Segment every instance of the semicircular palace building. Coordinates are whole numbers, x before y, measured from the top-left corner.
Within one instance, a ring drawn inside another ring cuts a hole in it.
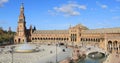
[[[70,27],[66,30],[36,30],[36,28],[31,26],[30,27],[29,29],[26,28],[26,24],[24,12],[24,7],[22,3],[20,10],[20,13],[18,23],[16,34],[14,38],[14,42],[15,44],[22,43],[25,41],[29,42],[40,43],[57,43],[55,42],[59,43],[58,42],[66,44],[73,44],[74,42],[74,45],[78,45],[79,46],[81,44],[85,46],[88,45],[92,45],[97,46],[105,50],[113,52],[111,51],[120,51],[120,28],[110,28],[94,29],[89,29],[86,27],[80,24],[76,25],[77,26]]]

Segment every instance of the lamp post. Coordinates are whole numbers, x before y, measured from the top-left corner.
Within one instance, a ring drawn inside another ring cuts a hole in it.
[[[57,43],[56,46],[56,63],[58,62],[57,57]]]
[[[74,40],[73,42],[74,36],[73,35],[69,36],[71,37],[71,41],[72,49],[74,50]],[[72,56],[73,58],[73,53],[74,51],[72,51]]]
[[[57,45],[56,38],[54,38],[55,42],[56,46],[55,44],[56,48],[56,63],[58,62],[57,57]],[[55,29],[55,31],[56,31],[56,30]],[[56,37],[56,34],[55,35]]]
[[[13,54],[15,46],[12,46],[11,49],[10,54],[11,52],[12,58],[12,62],[10,63],[13,63]]]
[[[73,34],[72,33],[70,37],[71,39],[72,50],[72,57],[70,63],[73,63],[73,59],[74,49],[74,38],[75,38]]]
[[[85,40],[82,40],[82,48],[83,46],[83,41]]]
[[[56,45],[56,63],[58,62],[57,55],[57,45],[58,45],[56,41],[56,39],[54,39],[56,44],[55,47]]]
[[[67,49],[67,40],[65,40],[65,43]]]
[[[72,41],[71,39],[72,43],[72,45],[74,49],[74,44],[75,36],[74,35],[72,36],[71,37]]]

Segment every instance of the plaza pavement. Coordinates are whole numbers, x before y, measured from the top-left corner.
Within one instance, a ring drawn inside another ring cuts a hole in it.
[[[49,45],[51,46],[46,45],[42,45],[39,47],[40,51],[39,52],[27,53],[14,53],[13,56],[13,60],[14,58],[13,62],[16,63],[48,63],[53,62],[51,63],[56,63],[56,46],[53,46]],[[71,57],[72,51],[70,48],[67,48],[63,46],[61,46],[59,47],[58,45],[57,50],[57,60],[58,62],[63,60],[69,57]],[[11,57],[12,57],[11,53],[0,53],[0,62],[3,63],[11,63],[12,59]],[[65,52],[63,52],[63,49],[65,49]],[[52,51],[52,53],[49,52]]]
[[[102,63],[120,63],[120,54],[114,53],[113,53],[109,54],[109,55],[105,61]]]

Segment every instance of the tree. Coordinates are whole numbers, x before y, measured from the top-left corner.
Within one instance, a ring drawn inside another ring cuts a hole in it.
[[[4,44],[8,43],[8,44],[12,42],[10,41],[13,41],[14,36],[15,32],[9,31],[7,31],[3,30],[0,26],[0,44],[3,43],[1,44],[5,43]]]

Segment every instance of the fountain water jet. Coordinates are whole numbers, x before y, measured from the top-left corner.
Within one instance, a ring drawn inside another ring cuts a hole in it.
[[[27,43],[25,39],[24,44],[19,45],[15,47],[14,51],[20,53],[27,53],[36,52],[36,48],[35,50],[36,47],[32,45]]]

